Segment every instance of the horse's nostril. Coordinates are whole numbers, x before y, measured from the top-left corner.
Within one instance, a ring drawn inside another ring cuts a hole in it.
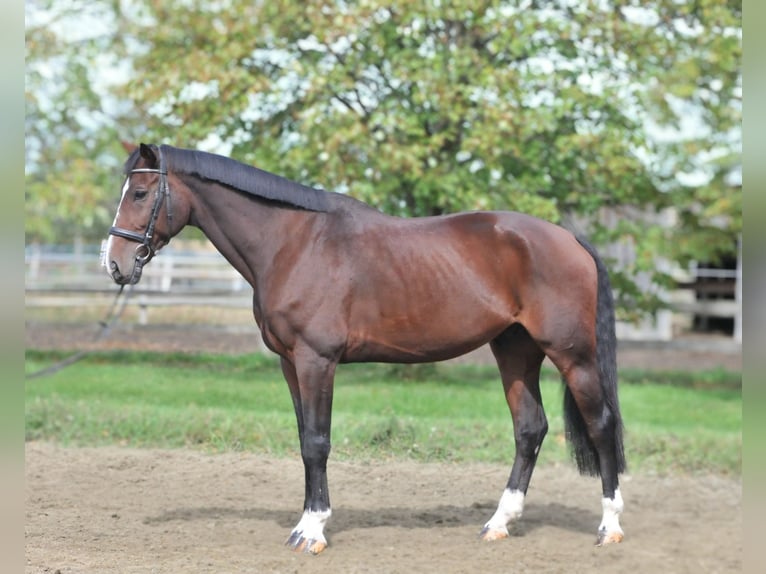
[[[112,277],[117,281],[121,280],[123,276],[122,275],[116,262],[111,260],[110,264],[110,268]]]

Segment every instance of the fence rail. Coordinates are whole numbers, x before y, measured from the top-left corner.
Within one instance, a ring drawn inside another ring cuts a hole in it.
[[[149,307],[176,306],[180,305],[249,308],[252,304],[251,289],[241,275],[216,251],[176,248],[172,245],[165,248],[144,270],[142,280],[134,289],[130,304],[140,307],[140,321],[145,323]],[[66,249],[31,245],[26,248],[26,307],[67,307],[108,305],[117,288],[100,264],[100,249],[95,246],[77,246]],[[648,324],[644,326],[618,325],[618,333],[627,338],[668,340],[673,337],[673,316],[734,318],[734,339],[741,342],[741,266],[734,270],[691,269],[692,276],[715,283],[710,285],[701,283],[678,291],[688,296],[673,301],[671,309],[661,311],[653,325]],[[720,289],[735,297],[721,297]]]
[[[137,307],[139,324],[148,324],[149,308],[180,306],[195,306],[249,309],[252,305],[252,292],[244,278],[216,251],[176,249],[169,245],[144,269],[141,282],[135,286],[127,303],[130,307]],[[26,308],[66,308],[110,306],[118,289],[100,264],[100,249],[94,246],[76,246],[67,250],[51,247],[30,246],[26,248],[25,302]]]
[[[216,251],[177,250],[168,245],[151,263],[144,268],[142,280],[135,288],[136,293],[175,293],[212,294],[242,294],[248,292],[249,286],[239,273]],[[69,252],[32,245],[26,249],[25,258],[26,267],[25,282],[27,291],[41,293],[45,291],[114,291],[114,284],[100,264],[100,250],[92,246],[84,246]]]

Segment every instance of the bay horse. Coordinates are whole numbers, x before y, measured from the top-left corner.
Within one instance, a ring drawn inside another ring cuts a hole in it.
[[[338,363],[361,362],[413,363],[438,361],[462,355],[488,342],[497,362],[514,429],[515,453],[510,476],[495,511],[479,534],[487,542],[509,536],[508,524],[521,516],[530,479],[548,426],[539,388],[540,367],[546,355],[563,375],[565,428],[580,473],[600,476],[602,485],[602,519],[597,531],[597,546],[623,540],[619,519],[624,507],[617,476],[626,469],[617,386],[614,306],[607,270],[593,247],[560,226],[524,214],[512,212],[468,212],[433,217],[407,218],[391,217],[349,196],[311,188],[219,155],[173,147],[140,144],[126,160],[122,196],[104,254],[104,265],[116,284],[136,284],[145,264],[186,225],[197,226],[253,288],[253,313],[266,346],[278,356],[294,405],[305,472],[304,512],[285,543],[292,549],[318,555],[327,545],[324,529],[331,512],[326,469],[331,445],[331,421],[334,375]]]

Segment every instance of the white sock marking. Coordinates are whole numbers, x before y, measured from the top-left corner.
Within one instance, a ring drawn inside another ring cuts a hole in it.
[[[619,488],[615,492],[613,500],[606,497],[602,498],[602,505],[603,513],[601,523],[599,527],[599,531],[623,533],[619,523],[619,515],[623,512],[624,506],[623,500]]]
[[[304,539],[319,541],[326,544],[326,540],[323,531],[325,525],[331,514],[331,508],[324,511],[317,511],[305,510],[299,522],[293,530],[293,533],[300,533]]]
[[[485,525],[485,529],[503,531],[507,532],[507,526],[510,521],[518,519],[522,516],[524,506],[525,494],[519,490],[515,490],[505,489],[501,497],[496,511],[490,519]]]

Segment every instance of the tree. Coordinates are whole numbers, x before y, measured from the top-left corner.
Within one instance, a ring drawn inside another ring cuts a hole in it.
[[[27,241],[50,242],[70,241],[75,238],[94,239],[103,237],[114,215],[123,150],[120,144],[120,131],[131,122],[125,114],[130,109],[110,92],[115,83],[107,78],[109,69],[120,72],[120,37],[115,30],[118,2],[50,2],[27,2],[26,53],[26,177],[25,196]]]
[[[727,181],[727,174],[739,164],[741,3],[723,0],[625,2],[530,0],[523,2],[460,0],[427,3],[364,1],[252,2],[232,0],[227,3],[134,1],[122,14],[121,41],[130,38],[143,49],[133,51],[135,75],[118,93],[133,103],[146,128],[140,137],[187,147],[208,147],[302,182],[349,193],[393,214],[418,216],[472,209],[515,209],[582,229],[599,245],[629,242],[636,258],[614,274],[624,309],[651,308],[658,302],[632,282],[637,273],[647,273],[656,284],[668,283],[667,273],[656,268],[657,253],[682,264],[691,259],[712,259],[731,250],[741,225],[739,189]],[[673,208],[678,215],[675,227],[666,227],[651,217]],[[702,172],[700,182],[678,176]],[[695,132],[685,128],[692,115]]]

